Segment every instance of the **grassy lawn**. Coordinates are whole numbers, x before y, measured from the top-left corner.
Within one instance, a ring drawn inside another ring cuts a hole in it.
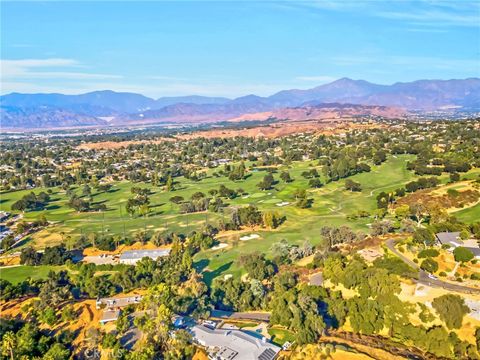
[[[452,214],[456,217],[461,221],[463,222],[470,223],[478,221],[480,221],[480,204],[477,204],[477,205],[458,211]]]
[[[45,279],[50,271],[58,271],[67,269],[63,266],[54,266],[43,265],[39,266],[19,266],[7,268],[0,268],[0,279],[6,280],[14,284],[20,283],[30,277],[32,280]]]
[[[66,235],[77,237],[82,233],[103,232],[107,234],[124,233],[131,235],[142,229],[153,231],[172,231],[186,234],[200,228],[208,222],[215,225],[224,215],[211,213],[180,214],[178,206],[173,204],[168,200],[173,196],[181,196],[188,200],[194,192],[201,191],[207,194],[209,189],[218,189],[221,184],[234,189],[242,188],[249,195],[227,201],[231,205],[256,205],[261,210],[274,210],[286,216],[287,221],[274,231],[247,229],[241,233],[233,233],[219,239],[229,246],[219,250],[203,251],[195,256],[196,266],[200,269],[206,269],[205,278],[209,283],[214,277],[227,274],[241,275],[242,271],[234,262],[241,253],[262,252],[268,254],[273,243],[285,239],[291,243],[300,244],[307,240],[316,245],[321,241],[320,228],[326,225],[350,225],[353,229],[368,232],[371,218],[346,219],[348,215],[355,214],[360,210],[373,211],[376,207],[376,196],[380,191],[390,192],[418,177],[406,169],[406,162],[415,158],[409,155],[391,156],[384,164],[373,166],[370,173],[358,174],[349,178],[360,183],[362,187],[362,192],[352,192],[344,190],[345,179],[330,183],[319,189],[309,189],[309,195],[313,200],[313,206],[308,209],[300,209],[294,206],[294,191],[299,188],[308,188],[308,180],[301,176],[302,172],[315,167],[321,174],[321,170],[316,161],[295,162],[289,166],[282,166],[274,177],[278,179],[280,170],[288,170],[294,182],[286,184],[280,181],[273,190],[261,191],[256,186],[262,179],[266,173],[262,171],[253,171],[248,178],[242,181],[234,182],[222,177],[216,177],[212,175],[217,169],[209,169],[207,178],[197,182],[182,177],[177,179],[176,191],[166,192],[161,188],[145,184],[135,184],[125,181],[115,183],[111,191],[99,193],[93,190],[93,201],[105,203],[107,211],[100,213],[78,213],[67,206],[67,197],[64,191],[59,188],[52,188],[52,201],[44,211],[32,211],[25,214],[26,219],[36,219],[43,213],[54,224],[34,235],[23,246],[30,244],[38,248],[62,242]],[[151,211],[147,217],[131,217],[126,214],[125,207],[132,185],[150,188],[152,192],[150,199]],[[9,211],[12,204],[28,192],[30,190],[1,193],[0,209]],[[478,216],[478,206],[475,213],[473,209],[466,209],[468,216],[463,214],[463,211],[456,213],[465,218]],[[239,241],[240,236],[256,233],[260,238],[247,241]],[[276,206],[281,202],[289,202],[292,204],[282,207]],[[477,176],[479,173],[470,173],[465,176]],[[446,182],[449,177],[444,175],[441,180]],[[76,189],[78,195],[82,189]]]
[[[284,343],[288,341],[292,343],[295,339],[295,334],[289,330],[276,328],[270,328],[269,327],[268,332],[272,337],[272,342],[282,347]]]
[[[303,178],[301,173],[314,167],[321,173],[316,161],[296,162],[289,166],[283,166],[280,170],[288,170],[295,181],[288,184],[280,182],[272,190],[260,191],[256,185],[267,174],[263,171],[253,171],[246,180],[234,182],[222,177],[211,176],[213,172],[219,170],[209,170],[207,178],[196,182],[181,177],[177,179],[176,191],[166,192],[161,188],[145,184],[133,184],[127,181],[115,183],[111,191],[99,193],[93,190],[93,201],[106,204],[108,210],[104,212],[77,213],[67,206],[68,199],[64,191],[59,188],[52,188],[52,201],[44,211],[25,212],[25,219],[36,219],[43,213],[54,224],[34,235],[23,246],[30,244],[40,248],[62,242],[66,235],[77,237],[83,233],[102,232],[106,234],[124,233],[131,235],[141,229],[187,233],[200,228],[207,223],[215,224],[222,218],[222,214],[210,213],[180,214],[178,206],[173,204],[168,200],[173,196],[181,196],[188,200],[194,192],[201,191],[207,194],[209,189],[218,189],[221,184],[234,189],[243,188],[249,195],[228,201],[232,205],[256,205],[261,210],[275,210],[286,216],[287,220],[281,227],[273,231],[260,230],[255,232],[261,238],[248,241],[237,241],[241,234],[235,234],[221,240],[231,245],[224,249],[216,251],[209,250],[197,255],[195,259],[202,268],[208,265],[208,269],[214,273],[207,274],[207,278],[217,276],[230,270],[239,275],[241,269],[236,268],[233,262],[239,254],[257,251],[268,253],[272,243],[285,239],[292,243],[300,244],[307,240],[316,245],[321,241],[319,230],[324,225],[337,225],[347,224],[357,230],[368,231],[369,218],[348,220],[347,215],[363,210],[370,211],[376,208],[375,196],[380,192],[394,190],[416,177],[412,172],[406,170],[406,163],[412,156],[405,155],[391,158],[381,166],[373,166],[371,172],[352,176],[351,179],[362,184],[362,192],[354,193],[344,190],[345,180],[330,183],[319,189],[309,189],[309,195],[314,201],[311,209],[299,209],[293,205],[295,189],[308,187],[308,180]],[[150,199],[151,211],[147,217],[131,217],[126,214],[125,207],[132,185],[150,188],[152,192]],[[1,194],[0,210],[10,211],[12,204],[31,190],[7,192]],[[275,205],[283,201],[293,203],[284,207],[279,207]],[[74,189],[80,195],[81,189]],[[35,189],[37,194],[42,189]]]

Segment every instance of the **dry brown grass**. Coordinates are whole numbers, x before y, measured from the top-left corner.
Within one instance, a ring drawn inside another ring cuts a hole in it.
[[[104,254],[114,255],[118,255],[125,251],[132,250],[147,250],[160,249],[165,249],[170,247],[169,245],[165,246],[157,246],[150,242],[144,244],[140,242],[137,242],[131,245],[120,245],[116,250],[112,251],[105,251],[92,247],[85,248],[83,251],[83,256],[96,256]]]
[[[150,144],[160,144],[164,142],[170,142],[176,140],[172,138],[157,138],[159,139],[151,140],[125,141],[116,142],[112,141],[97,142],[85,143],[78,146],[77,149],[86,150],[100,150],[119,149],[128,147],[129,145]]]
[[[382,126],[378,124],[367,124],[353,123],[351,117],[347,119],[329,119],[317,120],[281,122],[265,126],[261,126],[241,129],[215,129],[190,133],[177,136],[177,138],[186,140],[198,138],[229,138],[241,136],[248,137],[255,137],[276,138],[299,133],[311,133],[319,135],[327,135],[342,134],[355,129],[360,129],[377,128]]]
[[[395,207],[420,203],[430,206],[434,206],[439,205],[449,213],[474,206],[480,202],[480,193],[476,188],[473,181],[463,181],[438,187],[434,189],[426,189],[417,191],[406,196],[398,200]],[[454,195],[447,192],[451,189],[457,190],[457,195]]]

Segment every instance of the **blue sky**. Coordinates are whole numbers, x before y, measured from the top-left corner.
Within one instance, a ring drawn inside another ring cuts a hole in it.
[[[321,1],[299,2],[280,1],[154,2],[94,2],[47,2],[1,1],[1,93],[18,92],[59,92],[71,94],[103,89],[138,92],[153,97],[195,94],[235,97],[248,94],[269,95],[279,90],[294,88],[310,88],[345,76],[384,84],[421,79],[440,79],[480,77],[480,1],[363,1]]]

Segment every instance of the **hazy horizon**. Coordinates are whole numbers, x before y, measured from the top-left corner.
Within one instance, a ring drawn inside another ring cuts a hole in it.
[[[478,30],[480,3],[475,1],[455,2],[408,1],[402,2],[342,1],[282,2],[200,2],[23,2],[2,2],[1,92],[78,94],[106,89],[121,92],[135,92],[151,97],[197,95],[233,98],[250,94],[267,96],[284,89],[307,89],[345,77],[381,84],[390,84],[425,79],[462,79],[480,76],[480,34]]]

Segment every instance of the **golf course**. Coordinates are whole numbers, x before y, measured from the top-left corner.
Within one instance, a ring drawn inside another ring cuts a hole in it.
[[[196,192],[203,192],[208,196],[208,190],[217,189],[222,184],[232,189],[243,189],[244,194],[226,202],[231,206],[255,205],[261,210],[273,210],[286,217],[286,221],[275,230],[245,228],[240,231],[220,233],[218,239],[223,245],[198,253],[194,258],[200,268],[205,269],[208,277],[215,277],[221,274],[230,274],[238,275],[240,271],[234,261],[240,253],[261,252],[268,254],[273,243],[286,239],[290,243],[301,244],[308,240],[313,246],[321,242],[320,227],[347,225],[355,230],[368,232],[372,217],[351,217],[362,211],[372,213],[376,208],[376,195],[382,191],[389,192],[401,187],[418,177],[406,169],[406,163],[415,157],[411,155],[390,156],[387,161],[378,166],[372,165],[371,172],[354,175],[348,178],[361,184],[362,191],[354,192],[345,190],[345,179],[328,183],[317,189],[309,189],[308,180],[301,175],[304,171],[315,168],[322,173],[316,161],[302,161],[278,167],[274,177],[277,181],[273,189],[261,191],[257,186],[267,172],[253,168],[244,181],[232,181],[224,176],[212,176],[216,169],[208,169],[206,178],[199,181],[193,181],[183,177],[175,178],[175,191],[169,191],[145,183],[116,182],[110,190],[101,192],[92,189],[93,202],[106,205],[106,210],[101,212],[77,212],[68,206],[68,198],[65,191],[59,188],[51,188],[51,200],[44,210],[24,212],[24,217],[28,220],[36,219],[43,214],[52,225],[30,236],[20,244],[20,248],[28,245],[39,249],[60,243],[68,237],[74,238],[92,232],[108,235],[118,234],[132,237],[139,229],[151,232],[164,231],[187,234],[194,230],[199,230],[206,224],[216,225],[218,221],[229,214],[207,212],[180,214],[179,206],[168,200],[174,196],[180,196],[187,200]],[[149,214],[131,216],[126,213],[125,208],[128,198],[132,196],[130,189],[133,185],[151,190]],[[36,189],[1,193],[0,210],[11,211],[11,205],[31,191],[38,193],[47,189]],[[312,206],[306,209],[296,208],[294,193],[296,189],[308,189],[308,197],[313,200]],[[476,218],[478,211],[478,205],[458,213],[462,219]],[[280,170],[288,170],[293,181],[286,183],[279,179]],[[82,189],[72,188],[77,194]],[[442,181],[446,181],[447,177],[441,177]]]

